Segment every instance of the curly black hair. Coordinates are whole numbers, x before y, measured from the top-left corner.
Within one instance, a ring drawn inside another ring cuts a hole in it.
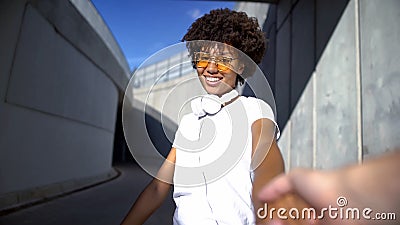
[[[257,65],[261,62],[266,50],[266,39],[264,34],[258,24],[256,18],[247,16],[246,12],[238,12],[226,8],[224,9],[216,9],[212,10],[207,14],[199,18],[194,22],[192,24],[182,39],[182,41],[187,41],[204,40],[221,42],[232,46],[240,50],[253,60]]]

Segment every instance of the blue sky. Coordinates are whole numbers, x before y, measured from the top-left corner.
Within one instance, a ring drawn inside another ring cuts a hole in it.
[[[131,69],[140,65],[148,57],[167,46],[178,43],[186,32],[192,22],[197,18],[215,8],[229,8],[234,9],[235,2],[198,1],[178,0],[149,0],[145,1],[129,0],[92,0],[92,2],[99,12],[115,37],[127,59]]]

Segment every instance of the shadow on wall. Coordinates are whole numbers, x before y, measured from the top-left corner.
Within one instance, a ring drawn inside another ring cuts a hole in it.
[[[116,117],[115,132],[114,137],[113,154],[112,165],[114,166],[119,164],[128,163],[128,164],[135,163],[135,161],[132,155],[126,142],[123,129],[122,118],[122,104],[120,103],[118,107],[117,115]]]
[[[271,5],[263,27],[267,41],[267,50],[260,67],[268,80],[275,97],[277,109],[279,127],[283,129],[305,88],[315,68],[348,4],[349,0],[328,1],[328,0],[315,1],[297,0],[299,1],[282,0],[277,4]],[[251,95],[249,89],[245,88],[243,93]]]
[[[141,156],[152,157],[153,151],[155,150],[165,158],[168,154],[172,145],[170,139],[173,138],[177,128],[176,124],[170,121],[165,122],[164,125],[159,121],[165,121],[167,118],[161,118],[161,114],[155,110],[147,109],[145,114],[137,101],[135,101],[134,106],[136,107],[125,107],[120,114],[122,118],[118,118],[117,124],[121,124],[121,133],[117,136],[122,136],[124,143],[115,143],[114,156],[114,163],[120,163],[136,161],[132,156],[132,151]],[[120,141],[121,137],[118,138]]]
[[[159,120],[155,118],[148,114],[146,114],[145,119],[146,126],[147,130],[147,132],[152,142],[152,143],[160,154],[166,158],[171,148],[172,144],[168,138],[166,134],[169,133],[175,133],[175,131],[173,131],[167,128],[164,129],[162,125],[159,121]]]

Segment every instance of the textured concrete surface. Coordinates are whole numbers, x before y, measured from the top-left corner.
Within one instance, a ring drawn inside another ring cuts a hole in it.
[[[285,171],[289,171],[291,169],[290,165],[291,159],[290,160],[291,155],[290,146],[291,136],[290,138],[291,133],[290,128],[291,130],[291,121],[289,120],[287,124],[283,130],[281,130],[281,135],[278,141],[278,145],[280,149],[282,155],[284,159]]]
[[[296,110],[292,113],[291,126],[291,134],[290,151],[291,157],[290,161],[291,167],[305,167],[309,168],[313,166],[313,133],[314,129],[313,116],[314,112],[313,93],[313,82],[314,81],[310,80],[303,93],[297,105]]]
[[[278,4],[277,15],[277,27],[281,27],[284,21],[288,16],[290,12],[292,5],[293,0],[280,0]]]
[[[102,225],[119,224],[127,213],[134,201],[151,179],[151,177],[138,167],[134,165],[122,165],[115,167],[122,172],[121,176],[116,179],[98,186],[63,197],[0,217],[0,225],[71,225]],[[145,224],[148,225],[172,224],[172,216],[175,207],[171,196],[169,196],[164,203],[149,219]]]
[[[395,0],[381,1],[366,0],[336,1],[333,5],[324,0],[316,2],[316,5],[309,5],[300,0],[293,7],[288,20],[284,22],[277,34],[276,65],[276,88],[278,118],[282,118],[282,113],[286,114],[287,100],[294,104],[293,96],[287,97],[296,93],[287,91],[291,85],[302,85],[293,78],[297,71],[302,71],[306,68],[292,66],[302,62],[307,63],[307,59],[299,59],[300,55],[294,57],[293,52],[304,52],[305,56],[316,54],[316,63],[310,79],[285,126],[279,143],[285,159],[287,167],[313,167],[319,169],[330,169],[353,163],[361,163],[364,158],[385,152],[399,146],[400,126],[400,93],[398,89],[400,82],[400,48],[397,44],[400,36],[400,30],[395,21],[400,20],[400,2]],[[315,48],[306,44],[297,46],[292,44],[302,42],[305,36],[298,27],[306,22],[304,32],[311,32],[307,27],[307,10],[315,9]],[[281,12],[286,10],[283,2]],[[300,18],[305,14],[304,21],[295,18]],[[317,52],[311,53],[312,48]],[[291,77],[287,79],[289,72]]]
[[[277,117],[278,124],[282,129],[289,117],[290,113],[290,86],[291,88],[290,78],[291,68],[290,70],[291,39],[290,35],[291,29],[290,21],[286,21],[280,29],[277,34],[276,39],[276,68],[275,72],[276,74],[275,81],[276,87],[275,85],[276,90],[275,94],[277,111],[279,113]]]
[[[362,76],[362,98],[363,120],[363,151],[365,156],[371,156],[376,155],[400,145],[400,93],[399,89],[400,85],[400,46],[398,43],[400,39],[400,30],[397,21],[400,21],[400,1],[394,0],[385,0],[383,4],[377,1],[360,1],[360,39],[362,58],[361,68]],[[370,17],[374,14],[377,16]]]
[[[26,10],[16,51],[8,88],[6,101],[10,103],[32,108],[36,110],[74,120],[104,129],[110,131],[114,131],[115,121],[116,106],[118,95],[117,89],[111,80],[94,64],[84,55],[64,38],[55,32],[53,27],[32,6],[28,5]],[[92,97],[97,95],[97,99]]]
[[[315,2],[315,42],[315,54],[317,61],[324,51],[326,46],[329,41],[332,34],[335,29],[338,22],[342,16],[343,11],[347,6],[350,0],[334,0],[336,1],[328,0],[319,0]]]
[[[354,3],[348,5],[331,38],[316,68],[316,101],[315,105],[317,113],[316,118],[316,168],[331,168],[357,161],[357,109],[356,64],[356,47],[355,42],[356,38],[355,21],[355,12]]]
[[[311,51],[315,49],[314,45],[316,41],[315,32],[315,6],[314,1],[298,1],[298,2],[292,13],[291,42],[291,59],[290,64],[291,70],[290,77],[291,81],[290,92],[290,109],[293,109],[297,103],[305,88],[314,69],[315,61],[315,51]],[[310,51],[305,51],[305,49],[309,49]]]
[[[55,184],[95,177],[111,170],[115,123],[120,90],[124,88],[129,76],[129,69],[125,59],[120,56],[116,42],[105,24],[98,15],[88,15],[88,10],[95,14],[95,8],[87,1],[81,1],[79,5],[75,5],[69,0],[50,0],[36,1],[24,0],[16,1],[6,0],[0,2],[0,29],[2,33],[0,40],[0,189],[0,197],[14,195],[15,199],[29,200],[29,194],[36,200],[35,190]],[[89,22],[97,19],[95,27]]]
[[[64,0],[45,0],[37,1],[23,0],[30,3],[54,26],[55,30],[71,43],[85,55],[93,61],[98,67],[102,69],[105,73],[120,89],[124,89],[130,76],[130,72],[127,61],[113,35],[95,8],[90,1]]]

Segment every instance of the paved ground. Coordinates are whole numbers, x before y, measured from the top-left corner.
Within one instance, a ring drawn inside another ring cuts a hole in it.
[[[132,203],[152,178],[137,166],[120,165],[116,167],[121,173],[120,177],[111,181],[86,190],[82,191],[38,205],[28,208],[0,217],[0,224],[3,225],[95,225],[108,225],[119,224],[129,209]],[[146,223],[146,225],[172,224],[172,214],[175,207],[171,196],[165,202]]]

